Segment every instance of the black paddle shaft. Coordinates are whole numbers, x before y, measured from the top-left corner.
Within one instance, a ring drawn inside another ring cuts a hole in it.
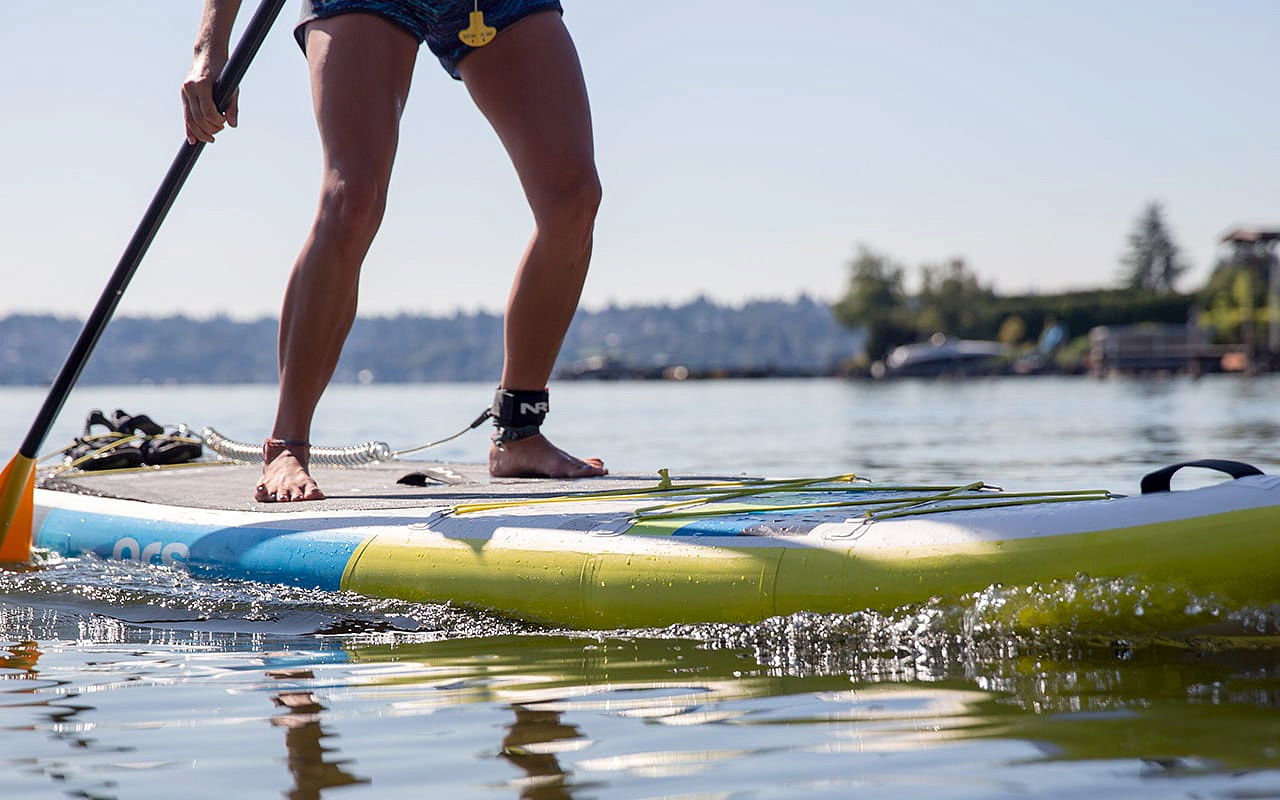
[[[110,278],[59,372],[19,451],[21,455],[34,459],[94,349],[140,263],[204,147],[203,141],[191,144],[184,141]],[[250,21],[215,85],[214,100],[219,111],[225,110],[286,0],[263,0]]]

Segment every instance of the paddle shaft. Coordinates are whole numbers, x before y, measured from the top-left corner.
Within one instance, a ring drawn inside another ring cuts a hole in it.
[[[23,457],[34,459],[94,349],[140,263],[204,147],[203,141],[191,144],[184,141],[110,278],[55,379],[44,402],[19,450]],[[224,112],[286,0],[263,0],[250,21],[215,85],[214,100],[218,109]]]

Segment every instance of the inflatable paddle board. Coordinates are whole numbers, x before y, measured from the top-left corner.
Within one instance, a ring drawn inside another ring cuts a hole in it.
[[[702,622],[752,622],[796,612],[885,611],[937,597],[957,596],[996,584],[1017,585],[1079,577],[1129,578],[1247,603],[1280,602],[1280,478],[1235,462],[1195,462],[1225,471],[1232,479],[1201,488],[1169,492],[1169,478],[1182,464],[1146,476],[1142,495],[1123,497],[1106,491],[1004,492],[981,483],[917,486],[872,483],[847,475],[791,480],[704,477],[612,476],[575,481],[494,479],[480,466],[395,460],[365,467],[315,469],[328,499],[310,503],[258,504],[249,499],[260,468],[216,463],[45,476],[35,494],[34,546],[66,556],[132,560],[207,576],[270,582],[478,608],[537,623],[584,629],[608,629]]]

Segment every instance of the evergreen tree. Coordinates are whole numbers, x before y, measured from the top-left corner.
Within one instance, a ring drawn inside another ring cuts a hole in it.
[[[1173,292],[1177,281],[1187,268],[1166,226],[1162,206],[1157,202],[1150,202],[1136,221],[1133,231],[1128,238],[1128,250],[1122,257],[1121,282],[1124,288]]]

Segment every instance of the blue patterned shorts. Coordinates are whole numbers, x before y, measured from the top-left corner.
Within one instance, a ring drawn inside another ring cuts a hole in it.
[[[305,50],[305,27],[310,21],[356,12],[375,14],[403,28],[421,44],[425,42],[451,76],[459,80],[458,62],[473,49],[459,40],[459,32],[468,27],[471,12],[477,8],[476,0],[302,0],[302,15],[295,32],[299,45]],[[485,24],[500,31],[535,12],[550,10],[562,11],[560,0],[479,0],[478,9],[483,12]]]

